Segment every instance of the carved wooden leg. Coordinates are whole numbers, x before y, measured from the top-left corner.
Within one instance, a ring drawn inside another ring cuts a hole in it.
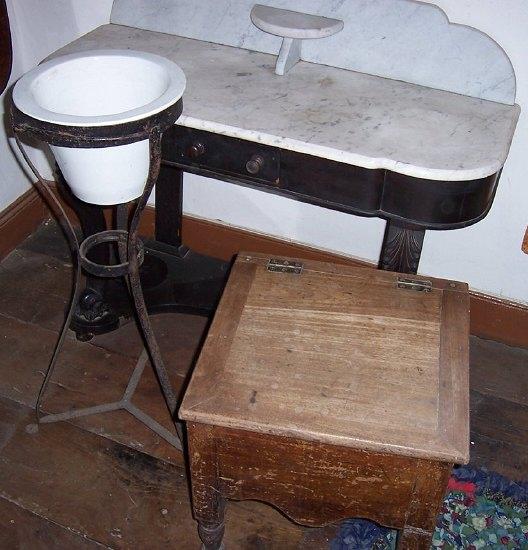
[[[399,533],[397,550],[430,550],[433,532],[423,530],[411,527],[406,527]]]
[[[210,427],[198,424],[188,423],[187,431],[191,478],[193,513],[198,523],[198,532],[203,545],[203,550],[219,550],[223,548],[222,542],[225,528],[224,520],[225,500],[220,492],[219,481],[216,474],[217,470],[217,457],[213,438]]]
[[[425,231],[424,229],[409,225],[399,221],[389,220],[387,223],[380,259],[380,269],[404,273],[416,273],[418,268],[423,242]]]

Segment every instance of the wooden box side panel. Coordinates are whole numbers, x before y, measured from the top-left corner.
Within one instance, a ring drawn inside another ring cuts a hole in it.
[[[216,471],[216,482],[209,476],[207,482],[224,497],[237,500],[259,500],[273,505],[294,521],[304,525],[321,526],[350,517],[363,517],[394,528],[401,528],[410,524],[422,529],[431,530],[444,493],[450,466],[444,463],[394,455],[386,455],[285,437],[193,423],[188,423],[189,446],[192,451],[191,467],[193,483],[196,487],[204,486],[203,480],[195,481],[195,472]],[[205,467],[203,461],[215,462]]]
[[[441,336],[440,348],[439,421],[439,438],[444,441],[446,449],[450,449],[454,461],[458,463],[469,463],[469,349],[470,309],[469,294],[465,292],[456,292],[445,290],[442,305]]]

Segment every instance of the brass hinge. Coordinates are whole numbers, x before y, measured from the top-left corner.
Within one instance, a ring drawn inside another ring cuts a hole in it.
[[[427,292],[431,292],[432,288],[432,281],[398,277],[397,284],[398,288],[416,291]]]
[[[273,272],[290,273],[297,274],[301,274],[303,267],[303,263],[289,260],[284,260],[272,258],[268,261],[267,270]]]

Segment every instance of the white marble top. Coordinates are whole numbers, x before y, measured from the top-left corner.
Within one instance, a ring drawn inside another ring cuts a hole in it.
[[[274,74],[275,56],[212,43],[111,24],[102,26],[58,51],[54,55],[99,48],[135,49],[159,54],[176,62],[185,72],[188,84],[184,97],[184,112],[177,124],[279,147],[367,168],[383,168],[415,177],[439,180],[464,180],[480,178],[497,172],[505,162],[520,110],[518,106],[506,105],[333,67],[301,62],[285,78]]]
[[[343,20],[344,24],[342,31],[326,38],[304,41],[300,57],[305,61],[351,70],[512,105],[515,103],[516,81],[512,64],[505,51],[489,36],[475,28],[450,22],[445,12],[432,3],[413,0],[275,0],[114,0],[110,22],[122,25],[266,53],[278,54],[282,38],[263,32],[252,24],[250,13],[255,3]]]

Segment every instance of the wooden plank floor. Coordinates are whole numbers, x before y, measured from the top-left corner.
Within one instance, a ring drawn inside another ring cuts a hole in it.
[[[69,259],[63,238],[54,226],[48,223],[0,264],[0,511],[0,549],[75,549],[80,548],[189,549],[200,548],[191,514],[185,467],[181,454],[124,412],[112,412],[73,421],[42,426],[36,434],[25,429],[34,421],[33,405],[50,357],[68,297],[71,278]],[[471,345],[472,462],[516,479],[528,479],[528,351],[474,338]],[[115,332],[82,344],[69,336],[44,404],[45,410],[52,412],[114,400],[120,396],[141,349],[141,340],[132,322]],[[228,505],[226,539],[229,549],[328,549],[336,528],[306,529],[291,523],[271,507],[253,501]],[[175,388],[182,388],[206,326],[204,318],[186,315],[166,314],[153,317],[155,330]],[[172,425],[150,368],[145,371],[134,402],[172,431]]]

